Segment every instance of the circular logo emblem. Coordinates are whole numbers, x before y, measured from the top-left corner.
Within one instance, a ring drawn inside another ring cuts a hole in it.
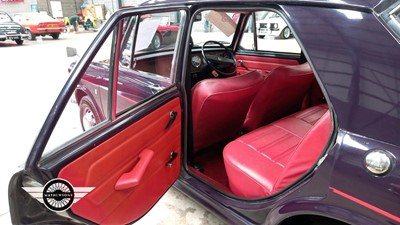
[[[45,206],[50,210],[58,212],[67,210],[72,206],[74,199],[74,193],[73,186],[67,181],[63,179],[61,179],[55,178],[57,179],[53,179],[46,183],[43,190],[43,198]]]

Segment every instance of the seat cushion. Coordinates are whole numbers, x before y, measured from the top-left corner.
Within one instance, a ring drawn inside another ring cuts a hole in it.
[[[317,160],[327,142],[332,129],[330,117],[327,105],[323,104],[305,110],[287,117],[265,126],[259,128],[230,142],[224,149],[223,156],[231,191],[238,196],[248,198],[258,198],[267,196],[277,192],[303,175]]]

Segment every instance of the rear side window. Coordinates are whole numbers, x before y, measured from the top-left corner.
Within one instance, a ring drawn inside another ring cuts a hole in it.
[[[290,28],[284,20],[278,13],[271,11],[258,11],[248,17],[246,28],[246,32],[244,32],[241,40],[240,47],[245,50],[266,51],[270,52],[293,53],[300,53],[301,49],[293,35],[293,34]]]

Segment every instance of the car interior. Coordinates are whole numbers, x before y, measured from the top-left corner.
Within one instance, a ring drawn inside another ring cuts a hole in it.
[[[386,85],[395,79],[395,51],[377,61],[381,49],[372,48],[376,54],[370,54],[366,44],[373,43],[374,37],[368,37],[361,46],[354,37],[358,34],[373,34],[372,29],[365,29],[372,23],[374,28],[386,31],[381,18],[375,18],[381,6],[316,3],[308,4],[245,2],[222,1],[205,3],[150,1],[141,7],[121,9],[109,17],[93,40],[81,57],[74,48],[67,48],[74,57],[69,63],[70,75],[54,103],[33,145],[23,168],[10,179],[8,195],[12,222],[64,223],[129,224],[139,221],[172,187],[204,207],[200,221],[212,213],[229,223],[256,224],[316,224],[373,223],[397,221],[392,193],[384,193],[383,198],[368,198],[368,191],[360,193],[348,186],[361,187],[378,179],[385,179],[384,188],[393,191],[394,161],[393,129],[378,133],[375,129],[396,121],[394,85]],[[398,45],[390,33],[377,35],[389,43],[383,50]],[[182,197],[173,194],[164,206],[171,208],[170,202],[181,203]],[[392,5],[382,16],[396,16],[399,7]],[[331,18],[347,20],[349,27],[332,22]],[[183,208],[174,208],[174,212],[193,210],[185,203]],[[383,108],[380,112],[372,109],[375,103]],[[349,170],[357,179],[349,180]],[[347,54],[350,47],[354,54]],[[368,190],[380,188],[375,185]]]
[[[201,48],[202,54],[196,54],[196,48],[192,49],[192,60],[197,57],[201,57],[201,62],[208,65],[207,69],[191,66],[191,115],[193,135],[193,141],[192,152],[188,154],[188,168],[191,173],[220,190],[234,196],[248,199],[265,198],[282,190],[292,184],[312,169],[319,159],[330,136],[332,129],[331,117],[327,104],[311,67],[302,53],[293,58],[285,58],[283,54],[277,57],[265,52],[265,54],[247,54],[238,47],[233,43],[227,47],[223,44],[216,41],[208,41]],[[243,14],[238,21],[244,23],[252,18],[250,13]],[[210,42],[214,48],[205,48]]]
[[[189,173],[226,194],[247,199],[265,198],[283,190],[314,169],[323,153],[333,128],[330,111],[314,72],[296,38],[262,37],[257,36],[257,20],[262,19],[266,24],[265,15],[273,9],[256,11],[210,10],[197,12],[199,16],[191,23],[191,36],[185,57],[188,58],[184,81],[188,106],[188,131],[185,167]],[[132,40],[133,35],[125,35],[130,38],[123,40],[120,71],[133,71],[141,75],[156,78],[150,82],[163,82],[146,84],[147,80],[139,81],[152,89],[150,94],[155,94],[169,86],[162,86],[166,79],[173,80],[175,48],[179,43],[164,41],[179,37],[177,22],[170,27],[167,22],[162,28],[153,25],[153,32],[157,33],[161,39],[158,48],[137,48],[149,34],[139,32],[137,41]],[[161,18],[167,16],[175,18],[165,21],[179,21],[180,12],[155,15],[146,15],[146,18]],[[127,81],[121,78],[121,84],[129,82],[138,83],[139,79],[126,77]],[[136,104],[137,101],[130,101],[123,108],[129,109],[129,104]],[[155,20],[147,20],[149,26]],[[133,42],[137,46],[132,50]],[[129,23],[136,23],[133,18]],[[134,28],[127,28],[129,33]],[[124,96],[120,102],[126,101]]]

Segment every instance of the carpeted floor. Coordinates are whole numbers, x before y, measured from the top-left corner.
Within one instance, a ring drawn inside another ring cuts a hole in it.
[[[223,149],[226,144],[227,143],[222,143],[224,144],[220,144],[209,147],[205,149],[200,150],[197,154],[196,152],[195,159],[196,165],[201,166],[204,170],[204,175],[205,175],[229,189],[228,182],[228,180],[223,160],[223,154],[222,156]]]

